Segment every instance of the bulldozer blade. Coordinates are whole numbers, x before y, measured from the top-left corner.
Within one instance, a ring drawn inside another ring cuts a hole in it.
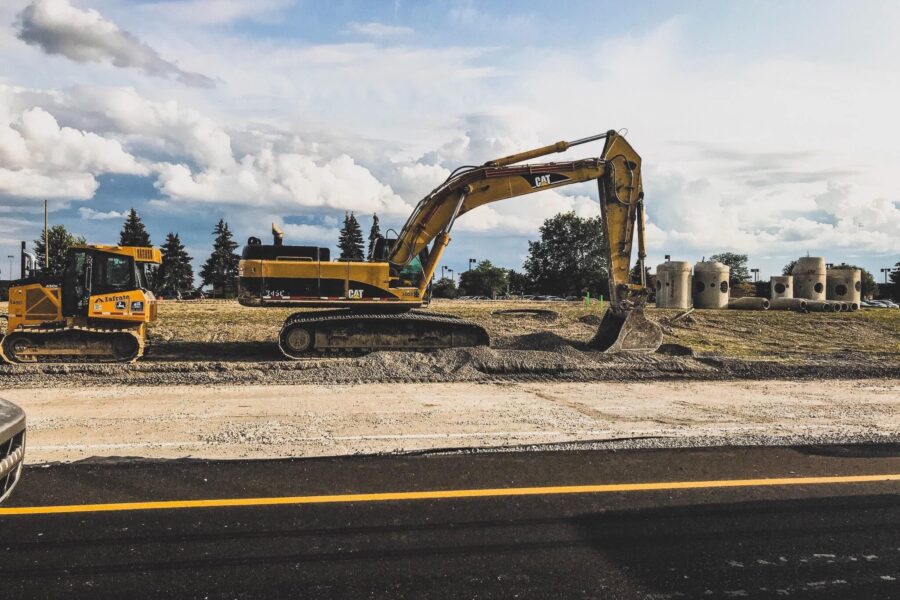
[[[660,327],[646,318],[642,309],[637,308],[626,311],[618,312],[611,309],[606,312],[597,332],[590,343],[591,347],[607,353],[624,352],[639,353],[643,354],[655,352],[660,346],[662,342],[663,333]]]

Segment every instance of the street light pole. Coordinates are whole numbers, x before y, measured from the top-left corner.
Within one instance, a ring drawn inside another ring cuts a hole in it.
[[[468,261],[468,266],[467,270],[471,270],[472,265],[477,263],[477,259],[473,258],[470,258]]]
[[[758,282],[758,276],[759,270],[758,268],[754,268],[750,270],[753,274],[755,283]]]
[[[884,275],[884,283],[887,284],[888,282],[888,273],[892,270],[889,268],[880,268],[881,271]]]
[[[10,254],[9,256],[8,254],[9,264],[8,279],[12,281],[12,262],[14,258],[14,255]]]

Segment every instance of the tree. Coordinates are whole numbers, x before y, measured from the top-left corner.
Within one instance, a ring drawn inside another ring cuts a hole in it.
[[[629,278],[631,283],[636,284],[640,284],[640,272],[639,263],[636,262],[632,268],[629,273]],[[649,281],[651,268],[645,265],[645,283]]]
[[[132,207],[127,216],[120,234],[119,246],[142,246],[147,247],[152,246],[149,234],[146,230],[144,225],[136,210]]]
[[[867,270],[858,266],[844,263],[840,263],[831,267],[835,269],[859,269],[861,272],[861,298],[877,297],[878,293],[878,286],[877,281],[873,275]]]
[[[796,259],[789,261],[783,268],[781,273],[785,276],[792,275],[794,267],[795,267],[798,261]]]
[[[891,282],[895,285],[900,285],[900,262],[897,262],[894,267],[894,268],[889,274],[889,278]]]
[[[45,234],[42,229],[40,238],[34,241],[34,248],[37,261],[37,267],[46,275],[56,277],[62,277],[65,267],[67,250],[70,246],[87,243],[83,236],[74,236],[67,230],[65,226],[60,224],[50,227],[47,236],[49,240],[49,267],[45,268],[45,257],[46,253]]]
[[[748,255],[729,252],[724,252],[710,256],[710,261],[718,261],[730,267],[730,283],[732,287],[740,283],[748,282],[751,278],[749,270],[747,265],[748,261]]]
[[[466,296],[484,296],[493,297],[500,292],[505,292],[508,282],[507,271],[501,267],[496,267],[488,260],[479,262],[476,268],[467,270],[460,275],[459,293]]]
[[[364,238],[359,224],[354,214],[351,212],[345,214],[344,223],[340,231],[338,245],[340,252],[339,260],[364,261]]]
[[[178,234],[169,232],[161,249],[162,260],[156,278],[156,291],[160,294],[168,296],[177,296],[182,292],[193,289],[193,270],[191,264],[191,259],[181,242]]]
[[[201,269],[200,273],[203,285],[211,284],[215,292],[228,297],[234,293],[234,286],[238,271],[240,256],[234,252],[238,245],[232,240],[233,235],[225,221],[221,218],[213,230],[215,237],[212,253]]]
[[[605,250],[606,238],[600,217],[580,218],[573,211],[547,219],[540,229],[541,240],[534,242],[529,241],[529,255],[524,264],[525,271],[536,292],[563,296],[578,295],[588,291],[593,295],[608,294],[608,267]]]
[[[526,274],[518,272],[514,270],[509,270],[508,273],[509,290],[511,294],[523,295],[529,292],[532,287],[532,283]]]
[[[436,298],[456,298],[458,295],[458,290],[455,283],[451,278],[443,277],[433,284],[431,288],[432,296]]]
[[[381,234],[378,215],[373,213],[372,224],[368,238],[368,250],[367,254],[368,260],[372,260],[376,240],[381,237]]]

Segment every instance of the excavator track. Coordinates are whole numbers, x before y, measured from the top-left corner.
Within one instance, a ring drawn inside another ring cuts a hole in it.
[[[380,350],[413,351],[489,345],[490,339],[486,330],[479,325],[454,317],[413,311],[402,313],[360,313],[347,310],[296,313],[286,319],[279,335],[279,346],[284,355],[292,359],[301,359],[322,352],[333,351],[357,354]]]
[[[8,363],[52,364],[69,363],[132,363],[143,355],[145,343],[137,328],[100,328],[84,326],[60,327],[22,327],[6,335],[0,342],[0,356]]]

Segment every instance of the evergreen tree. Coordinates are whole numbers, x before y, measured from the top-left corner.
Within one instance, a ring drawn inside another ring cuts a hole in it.
[[[193,270],[191,264],[192,259],[185,250],[178,234],[169,232],[161,249],[162,260],[156,278],[156,291],[160,294],[167,296],[177,296],[182,292],[193,290]]]
[[[203,266],[200,273],[203,285],[211,284],[215,293],[227,296],[233,295],[240,256],[233,251],[239,246],[232,239],[233,235],[225,221],[221,218],[214,229],[215,238],[212,253]]]
[[[136,210],[131,208],[124,223],[120,236],[119,246],[142,246],[147,247],[152,246],[149,234],[146,230],[144,225]]]
[[[364,240],[361,228],[354,214],[351,212],[345,214],[344,224],[340,231],[338,245],[340,252],[339,260],[343,260],[360,261],[364,260]]]
[[[46,275],[58,277],[62,277],[65,267],[67,250],[71,245],[86,244],[84,236],[73,236],[64,225],[55,225],[49,228],[49,267],[45,269],[45,256],[46,252],[45,235],[43,229],[39,239],[34,240],[34,248],[39,270]]]
[[[381,234],[378,215],[373,213],[373,219],[368,238],[369,243],[367,256],[368,260],[372,260],[376,240],[380,238]]]

